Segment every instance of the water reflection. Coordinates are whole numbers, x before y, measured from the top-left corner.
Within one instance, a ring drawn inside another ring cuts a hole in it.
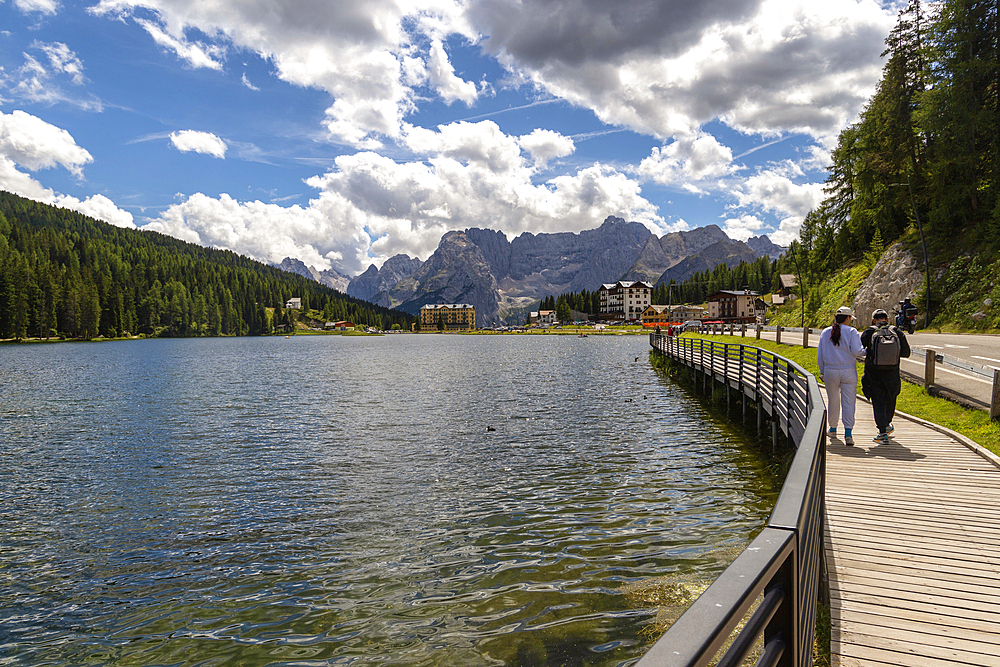
[[[0,358],[5,390],[0,398],[0,586],[0,653],[16,664],[326,665],[330,664],[471,665],[625,665],[644,653],[658,606],[624,594],[628,587],[666,575],[710,581],[765,519],[775,496],[774,480],[753,448],[648,365],[646,338],[389,336],[189,340],[2,347]]]

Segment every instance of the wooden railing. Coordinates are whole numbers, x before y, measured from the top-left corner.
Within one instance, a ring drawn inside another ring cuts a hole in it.
[[[719,667],[741,666],[760,636],[765,646],[756,666],[808,667],[811,663],[817,601],[820,590],[826,430],[826,409],[815,377],[790,360],[758,348],[699,339],[650,334],[650,344],[657,351],[702,374],[702,380],[743,394],[744,417],[748,400],[756,404],[758,428],[766,414],[772,426],[772,438],[781,430],[797,448],[777,502],[765,528],[638,662],[638,667],[701,667],[710,663],[745,618],[746,623],[718,663]],[[746,620],[753,603],[763,597],[753,614]]]

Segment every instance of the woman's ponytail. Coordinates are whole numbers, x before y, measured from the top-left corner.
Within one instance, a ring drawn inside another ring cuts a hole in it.
[[[835,345],[839,345],[841,338],[841,334],[840,325],[847,321],[848,315],[837,314],[835,317],[835,322],[832,327],[831,336],[831,342]]]

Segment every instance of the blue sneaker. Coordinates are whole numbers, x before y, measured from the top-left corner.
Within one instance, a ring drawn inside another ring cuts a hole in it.
[[[887,435],[893,433],[895,429],[893,425],[889,424],[886,429],[886,433]]]
[[[831,435],[836,435],[837,431],[837,428],[835,427],[831,427],[830,429],[829,427],[828,434]]]
[[[852,435],[852,429],[845,428],[844,440],[847,446],[854,446],[854,441]]]
[[[882,444],[885,444],[889,442],[889,437],[887,433],[880,433],[873,438],[874,442]]]

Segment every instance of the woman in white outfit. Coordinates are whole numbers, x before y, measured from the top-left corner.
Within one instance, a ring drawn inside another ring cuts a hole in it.
[[[828,418],[829,434],[836,435],[838,423],[842,416],[845,432],[845,445],[853,445],[852,431],[855,421],[855,410],[858,380],[857,361],[864,358],[865,352],[858,331],[849,325],[854,312],[847,306],[838,309],[835,315],[835,323],[822,331],[818,347],[817,358],[820,374],[825,384],[828,400]]]

